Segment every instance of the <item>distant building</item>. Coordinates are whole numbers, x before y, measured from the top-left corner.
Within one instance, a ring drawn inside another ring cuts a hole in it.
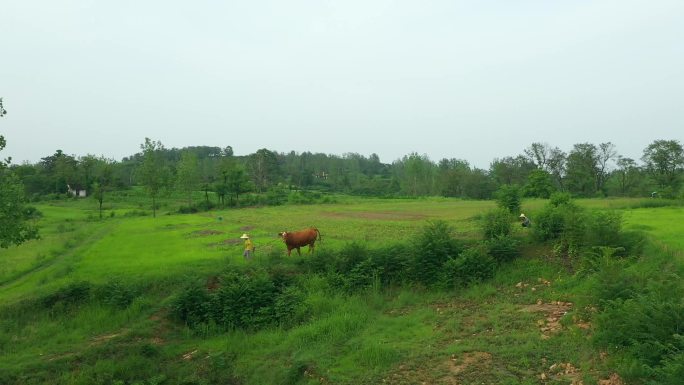
[[[67,193],[75,197],[86,197],[87,193],[85,189],[83,189],[79,186],[74,186],[74,188],[72,188],[68,183],[67,185],[67,189],[68,187]]]

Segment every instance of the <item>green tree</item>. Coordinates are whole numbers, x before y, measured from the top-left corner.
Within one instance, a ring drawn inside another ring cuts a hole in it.
[[[549,145],[545,143],[535,142],[525,149],[524,152],[528,159],[535,164],[537,168],[542,170],[549,171],[549,166],[550,160],[552,156],[552,149]]]
[[[676,140],[656,140],[644,149],[642,158],[646,168],[660,188],[664,188],[669,187],[674,192],[679,187],[681,170],[684,165],[684,150],[681,144]]]
[[[549,198],[552,193],[556,191],[556,189],[553,183],[551,174],[541,169],[536,169],[529,173],[526,184],[524,186],[524,195],[530,197]]]
[[[279,173],[279,167],[276,154],[269,150],[264,148],[259,150],[254,154],[249,157],[248,162],[250,175],[258,192],[263,192],[272,184],[277,180]]]
[[[491,164],[489,173],[498,185],[508,184],[507,185],[515,184],[523,185],[526,181],[529,174],[532,170],[536,169],[536,165],[526,157],[521,155],[516,157],[506,157],[499,159],[495,159]]]
[[[547,169],[552,176],[556,185],[559,190],[564,190],[565,188],[564,183],[566,175],[567,169],[567,154],[558,148],[556,147],[549,150],[549,155],[547,159],[546,164]]]
[[[145,143],[141,144],[142,154],[143,157],[142,162],[137,171],[137,175],[148,193],[152,199],[153,217],[156,217],[156,199],[160,193],[167,184],[168,176],[168,170],[165,164],[163,155],[164,147],[160,141],[154,141],[145,137]]]
[[[249,191],[249,186],[250,182],[248,177],[244,168],[241,164],[237,164],[234,168],[231,169],[228,175],[227,193],[231,196],[231,203],[234,196],[235,200],[235,204],[239,206],[239,196],[243,193]]]
[[[449,159],[443,158],[438,165],[438,170],[440,189],[442,195],[448,197],[464,197],[466,188],[465,187],[468,177],[471,172],[470,166],[467,161],[453,158]]]
[[[410,155],[404,156],[400,162],[396,162],[401,173],[400,178],[403,192],[408,195],[413,196],[424,196],[432,193],[435,182],[436,168],[426,155],[419,155],[416,153],[411,153]]]
[[[197,156],[194,152],[184,151],[181,155],[181,159],[177,167],[176,182],[179,190],[187,194],[188,202],[188,206],[192,207],[192,192],[196,189],[200,182],[200,178],[198,166],[199,165]]]
[[[628,195],[631,190],[638,184],[641,173],[639,168],[635,161],[631,158],[619,157],[617,161],[617,169],[613,172],[613,176],[617,179],[617,183],[619,187],[619,193],[622,195]]]
[[[582,196],[592,196],[596,191],[596,178],[599,172],[598,159],[598,150],[595,145],[588,143],[574,144],[573,150],[569,154],[567,160],[567,171],[565,182],[569,192]]]
[[[28,240],[38,238],[37,229],[30,224],[25,205],[24,189],[22,183],[9,167],[10,158],[6,160],[0,160],[0,248],[7,248],[12,245],[18,245]],[[4,149],[6,145],[4,137],[0,135],[0,151]],[[0,111],[2,107],[0,104]]]
[[[89,187],[93,198],[97,200],[98,204],[99,218],[102,219],[102,208],[106,193],[111,189],[113,181],[113,177],[114,161],[103,157],[97,158],[93,157],[92,173],[92,177],[94,181]]]
[[[596,188],[597,191],[604,191],[604,186],[609,174],[608,165],[609,162],[617,158],[617,153],[615,149],[615,145],[609,142],[599,144],[596,157],[597,161]]]
[[[521,206],[521,189],[516,185],[502,185],[495,194],[498,206],[509,211],[511,213],[515,214],[519,213]]]

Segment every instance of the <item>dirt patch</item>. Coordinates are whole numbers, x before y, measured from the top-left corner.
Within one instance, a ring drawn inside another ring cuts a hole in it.
[[[573,304],[569,302],[556,301],[548,303],[544,303],[539,299],[536,304],[523,306],[522,311],[534,313],[541,313],[545,314],[545,318],[537,321],[537,325],[542,333],[541,338],[546,339],[550,338],[554,334],[558,332],[562,329],[562,325],[560,323],[561,318],[572,308]]]
[[[492,357],[491,353],[485,352],[467,352],[459,354],[453,354],[445,360],[442,359],[423,362],[412,362],[402,364],[398,367],[388,376],[382,379],[382,384],[407,385],[412,385],[416,384],[427,385],[435,385],[439,384],[454,385],[459,385],[463,383],[472,383],[473,376],[477,375],[478,379],[478,383],[492,383],[481,377],[480,373],[486,373],[491,371],[492,363]]]
[[[570,382],[571,385],[583,385],[581,371],[568,361],[567,363],[555,363],[549,367],[547,372],[544,372],[539,375],[540,380],[545,381],[543,382],[550,381],[557,382],[561,381],[564,383]]]
[[[253,230],[256,227],[252,226],[244,226],[239,228],[240,231],[245,231],[245,232]]]
[[[599,379],[598,385],[623,385],[625,384],[618,374],[617,373],[613,373],[608,379],[600,380]]]
[[[129,331],[126,329],[116,333],[106,334],[93,337],[91,340],[90,346],[93,346],[101,344],[113,339],[121,336],[126,334]]]
[[[218,290],[220,287],[220,280],[218,276],[210,276],[207,280],[206,285],[206,289],[211,292]]]
[[[222,231],[208,229],[206,230],[201,230],[195,231],[189,234],[190,236],[195,237],[201,237],[215,235],[224,234],[224,232]]]
[[[336,218],[370,219],[371,220],[382,220],[389,221],[404,220],[417,221],[429,218],[427,215],[411,213],[383,212],[379,211],[377,212],[329,212],[323,213],[324,216]]]
[[[492,355],[487,352],[467,352],[469,353],[464,353],[460,356],[453,354],[446,364],[451,376],[457,376],[462,373],[465,372],[479,371],[483,366],[488,366],[492,359]]]

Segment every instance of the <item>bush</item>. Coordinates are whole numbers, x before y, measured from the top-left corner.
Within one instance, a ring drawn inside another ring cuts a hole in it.
[[[445,262],[443,266],[444,276],[444,282],[449,286],[466,286],[474,282],[482,281],[490,278],[493,276],[496,264],[495,260],[487,253],[486,247],[480,245],[468,249],[463,252],[456,258],[451,258]]]
[[[621,240],[622,218],[621,213],[614,211],[601,211],[593,213],[588,219],[587,233],[588,237],[587,242],[590,245],[610,246],[615,247],[619,245]]]
[[[102,286],[95,289],[95,297],[101,300],[106,304],[112,306],[122,309],[129,306],[137,296],[136,290],[118,280],[111,280]]]
[[[515,185],[503,185],[496,191],[495,196],[498,204],[500,208],[506,209],[508,212],[516,214],[520,212],[521,202],[521,191],[519,187]]]
[[[358,242],[353,242],[345,245],[343,247],[334,258],[333,266],[335,271],[344,274],[349,272],[357,265],[368,258],[369,254],[369,251],[366,245]]]
[[[485,239],[490,239],[498,237],[507,236],[511,233],[511,227],[512,218],[510,213],[507,209],[499,208],[501,209],[489,211],[483,215],[481,223],[483,234]]]
[[[210,295],[206,290],[198,285],[191,285],[181,292],[179,296],[174,300],[171,306],[171,312],[174,317],[184,322],[189,326],[192,327],[207,323],[210,318]]]
[[[204,288],[196,284],[188,287],[173,301],[171,308],[174,316],[191,327],[196,329],[208,325],[216,325],[221,330],[242,329],[255,330],[271,325],[288,325],[303,317],[305,311],[302,307],[304,296],[300,290],[294,286],[286,286],[278,287],[267,273],[263,271],[250,271],[244,272],[232,271],[221,277],[218,290],[210,293]]]
[[[438,279],[442,274],[442,268],[445,262],[451,258],[455,258],[462,250],[461,244],[451,237],[451,228],[445,221],[434,221],[425,226],[422,233],[419,237],[413,260],[411,264],[412,278],[415,282],[427,285],[432,285],[437,283]]]
[[[499,263],[512,261],[514,259],[520,256],[520,242],[509,236],[500,236],[489,239],[484,243],[490,256]]]
[[[90,297],[91,284],[87,281],[81,281],[77,282],[73,282],[57,290],[53,293],[43,298],[42,302],[44,307],[48,308],[52,308],[58,305],[67,306],[77,305],[86,302]]]

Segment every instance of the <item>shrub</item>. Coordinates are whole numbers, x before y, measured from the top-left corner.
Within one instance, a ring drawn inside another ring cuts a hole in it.
[[[174,317],[184,322],[189,326],[196,329],[209,325],[216,325],[220,330],[241,329],[257,329],[272,325],[288,325],[297,320],[302,318],[306,312],[303,306],[304,294],[294,286],[277,287],[269,275],[264,271],[249,271],[245,272],[231,271],[221,277],[219,289],[211,293],[199,285],[191,285],[182,292],[173,302],[171,307]]]
[[[443,267],[445,283],[449,286],[466,286],[474,282],[482,281],[491,278],[494,273],[496,262],[487,252],[486,247],[480,245],[467,249],[455,258],[451,258],[444,263]]]
[[[191,285],[181,292],[179,296],[174,300],[171,306],[171,312],[174,317],[184,322],[191,327],[208,322],[211,310],[209,293],[205,289],[198,285]]]
[[[42,302],[44,307],[51,308],[59,304],[63,306],[68,306],[80,304],[89,300],[90,296],[91,284],[87,281],[81,281],[77,282],[73,282],[63,287],[58,289],[53,293],[43,298]]]
[[[486,241],[485,243],[489,255],[499,263],[512,261],[520,255],[520,242],[517,240],[509,236],[497,236]]]
[[[94,290],[95,294],[95,297],[101,300],[106,304],[112,306],[123,309],[129,306],[137,296],[136,290],[116,279],[110,281]]]
[[[373,265],[377,268],[377,272],[379,276],[380,282],[385,287],[394,284],[400,284],[408,280],[408,274],[413,249],[407,245],[401,244],[396,244],[372,251],[370,255]]]
[[[378,267],[374,265],[370,258],[362,261],[352,268],[348,273],[343,276],[343,284],[346,291],[350,293],[366,289],[372,286],[381,273]]]
[[[601,211],[593,213],[588,218],[587,234],[588,236],[587,242],[589,245],[612,246],[614,247],[619,245],[621,240],[620,234],[622,227],[622,217],[620,213],[615,211]]]
[[[562,205],[565,205],[572,204],[571,197],[570,193],[564,192],[558,192],[551,194],[551,195],[549,199],[549,204],[554,207],[558,207]]]
[[[413,260],[411,264],[412,277],[415,282],[427,285],[434,285],[442,274],[442,268],[444,264],[448,259],[456,257],[462,250],[462,246],[456,240],[451,237],[451,228],[446,222],[442,221],[429,222],[423,229],[423,232],[419,237]]]
[[[369,252],[367,246],[358,242],[353,242],[344,245],[334,258],[334,263],[333,265],[336,272],[343,273],[349,273],[355,266],[368,258]]]
[[[495,196],[498,204],[501,208],[505,209],[511,213],[519,213],[521,205],[521,191],[519,187],[515,185],[503,185],[496,191]]]
[[[498,237],[507,236],[511,233],[511,224],[512,220],[510,212],[507,209],[502,208],[486,212],[482,218],[481,223],[483,234],[485,239],[490,239]]]

